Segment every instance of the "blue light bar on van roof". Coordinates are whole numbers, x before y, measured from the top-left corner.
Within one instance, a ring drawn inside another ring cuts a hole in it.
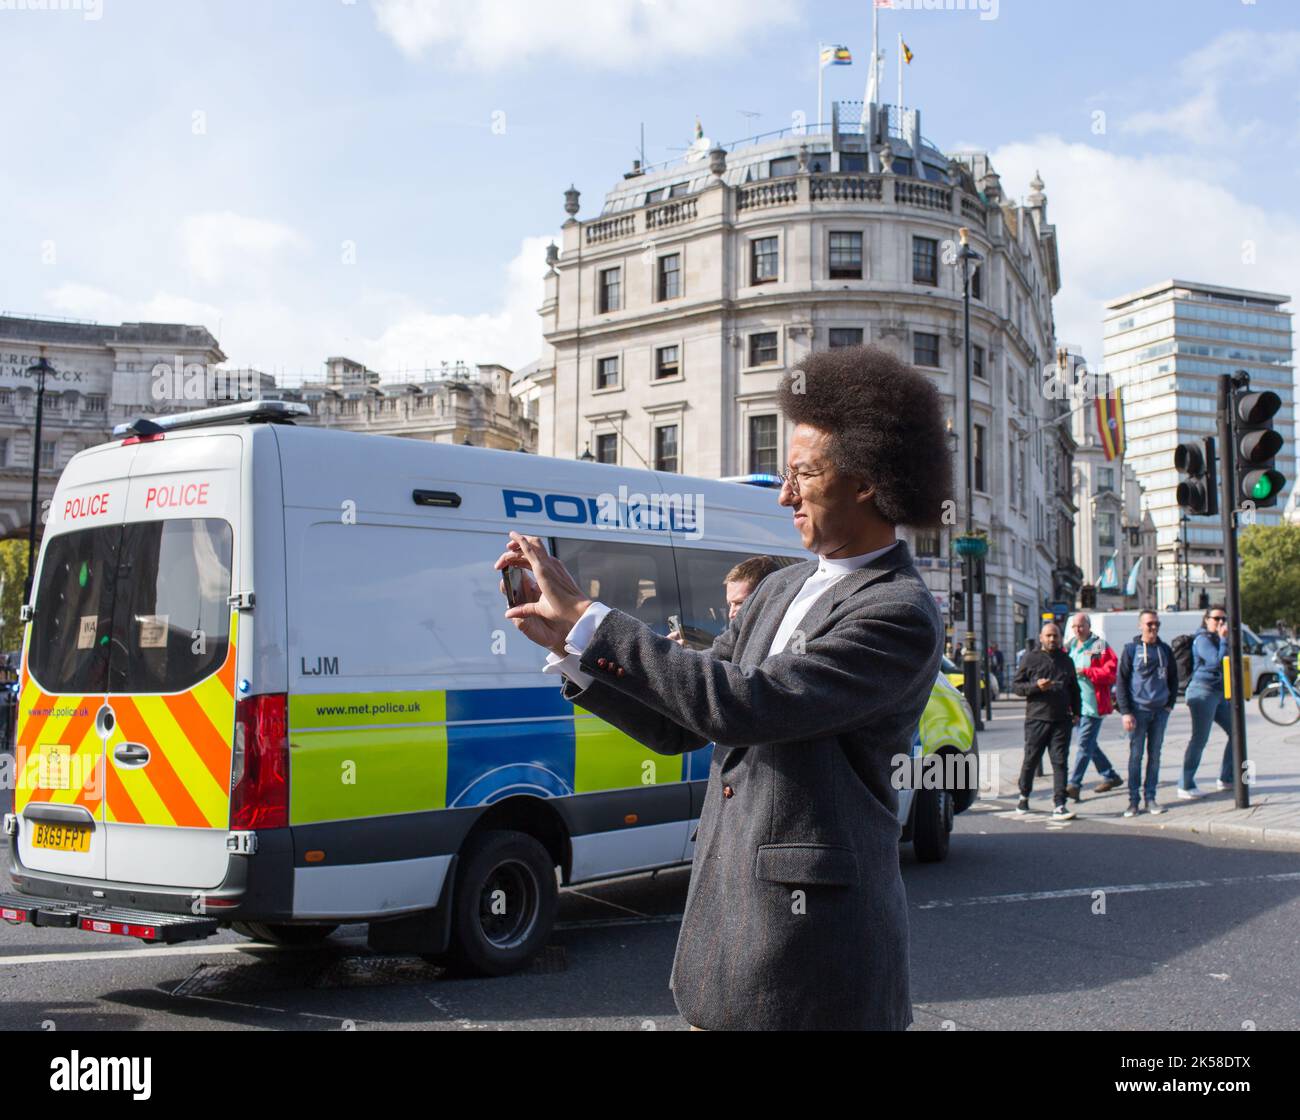
[[[143,417],[135,421],[116,425],[112,435],[117,438],[205,426],[246,422],[292,423],[295,417],[310,415],[310,408],[303,403],[269,400],[255,400],[152,417]]]
[[[782,477],[774,474],[760,473],[752,473],[748,474],[722,477],[719,481],[732,482],[770,488],[780,488],[783,482]]]

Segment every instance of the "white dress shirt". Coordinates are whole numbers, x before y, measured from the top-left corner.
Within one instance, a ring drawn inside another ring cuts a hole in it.
[[[848,573],[869,563],[896,545],[896,541],[880,549],[851,557],[835,559],[820,556],[817,570],[809,576],[787,609],[768,652],[768,656],[782,652],[801,621],[819,595]],[[593,602],[570,630],[565,641],[566,655],[562,657],[550,650],[543,672],[559,672],[584,689],[591,684],[593,677],[579,667],[580,656],[600,622],[611,608],[601,602]]]

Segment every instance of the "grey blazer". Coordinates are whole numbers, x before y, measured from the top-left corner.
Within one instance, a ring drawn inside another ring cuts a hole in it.
[[[596,678],[585,690],[566,677],[563,695],[660,754],[678,754],[716,743],[670,984],[686,1022],[705,1029],[904,1029],[912,1022],[906,899],[899,868],[897,796],[890,780],[892,759],[906,754],[940,666],[942,625],[937,607],[901,540],[892,550],[843,577],[815,599],[784,653],[766,656],[788,605],[817,566],[811,559],[767,575],[708,652],[685,649],[617,608],[607,612],[582,654],[579,665]]]

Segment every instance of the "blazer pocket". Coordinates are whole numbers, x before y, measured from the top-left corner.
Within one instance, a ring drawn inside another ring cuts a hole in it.
[[[786,884],[806,884],[846,886],[856,885],[859,881],[857,855],[853,849],[834,845],[805,843],[801,844],[774,844],[760,845],[757,850],[755,875],[762,880]]]

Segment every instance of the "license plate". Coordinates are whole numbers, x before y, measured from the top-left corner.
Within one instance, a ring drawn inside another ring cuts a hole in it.
[[[38,823],[33,826],[32,847],[54,850],[85,853],[89,850],[92,830],[90,826],[73,824],[59,825]]]

